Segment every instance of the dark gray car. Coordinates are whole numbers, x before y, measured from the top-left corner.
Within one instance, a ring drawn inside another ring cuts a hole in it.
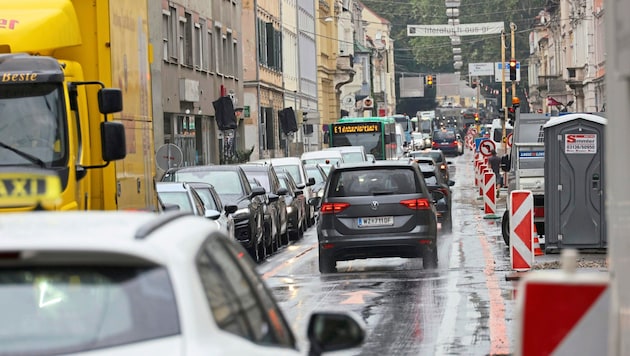
[[[319,266],[321,274],[336,272],[336,262],[362,258],[400,257],[407,258],[421,257],[425,268],[437,268],[437,218],[433,199],[427,188],[421,172],[415,162],[403,161],[378,161],[356,164],[344,164],[332,168],[322,198],[313,198],[310,202],[320,208],[320,217],[317,227],[319,247]]]

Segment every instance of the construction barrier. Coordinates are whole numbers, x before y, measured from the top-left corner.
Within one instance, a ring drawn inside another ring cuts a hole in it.
[[[520,282],[517,295],[515,322],[516,330],[515,356],[560,355],[608,355],[609,310],[611,302],[609,273],[597,272],[575,273],[569,269],[552,271],[530,271]]]
[[[495,185],[496,178],[494,173],[490,171],[486,170],[484,174],[484,186],[483,184],[484,192],[484,213],[486,214],[483,219],[496,219],[500,217],[496,213],[496,183]]]
[[[510,222],[510,258],[512,269],[518,271],[526,271],[531,269],[534,261],[533,244],[534,225],[533,220],[533,197],[531,191],[527,190],[515,190],[510,193],[510,202],[509,206]]]

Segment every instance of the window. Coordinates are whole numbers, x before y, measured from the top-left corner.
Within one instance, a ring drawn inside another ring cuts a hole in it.
[[[163,55],[162,56],[164,61],[168,61],[169,59],[169,31],[170,17],[168,12],[164,12],[162,18],[162,30],[163,38],[162,51]]]
[[[266,22],[259,20],[258,26],[259,30],[258,47],[261,64],[273,70],[282,71],[282,32],[275,29],[272,22]]]
[[[178,57],[178,52],[176,38],[177,40],[177,30],[178,22],[177,9],[174,7],[169,7],[169,19],[167,35],[169,57],[176,61]]]
[[[194,63],[195,69],[200,70],[202,69],[202,64],[203,60],[202,55],[202,43],[203,45],[202,37],[202,33],[201,26],[198,22],[194,26],[194,44],[193,48],[194,56]]]
[[[263,113],[265,117],[265,128],[264,128],[266,140],[266,149],[275,149],[274,135],[275,137],[274,131],[273,108],[266,107],[268,108],[263,108]]]
[[[208,54],[207,59],[208,57],[208,67],[209,71],[214,72],[216,71],[216,51],[214,45],[214,37],[211,29],[209,29],[207,33],[207,41],[208,45],[207,46]]]
[[[192,67],[193,65],[193,27],[192,14],[186,12],[185,16],[184,29],[183,41],[184,45],[184,65]]]
[[[183,61],[184,56],[185,36],[185,23],[183,19],[180,19],[179,23],[179,27],[178,48],[178,58],[179,58]],[[183,65],[183,62],[179,62],[182,63]]]
[[[3,268],[0,272],[0,342],[3,354],[61,354],[78,353],[137,342],[157,339],[179,334],[180,330],[176,300],[166,267],[149,266],[145,264],[136,266],[52,265],[25,266],[10,268]]]
[[[222,73],[223,71],[221,60],[222,56],[220,51],[221,45],[221,28],[216,26],[215,25],[214,34],[214,39],[213,48],[215,53],[214,57],[215,65],[214,70],[218,73]]]
[[[265,345],[280,345],[294,347],[294,339],[280,311],[262,282],[256,275],[253,263],[234,258],[244,252],[237,249],[232,250],[228,248],[229,244],[216,238],[209,238],[204,244],[197,257],[197,266],[210,309],[218,326],[225,331],[235,334],[253,342]]]
[[[200,49],[200,53],[201,59],[200,57],[201,68],[204,72],[209,70],[209,41],[206,37],[208,36],[207,25],[206,20],[200,19],[200,31],[201,31],[198,43]]]
[[[229,68],[230,64],[229,57],[230,52],[228,46],[228,40],[226,35],[222,36],[221,48],[222,62],[221,60],[220,73],[221,73],[225,75],[229,75]]]
[[[233,56],[233,76],[236,78],[240,77],[238,76],[240,67],[239,66],[240,60],[238,54],[238,43],[235,39],[233,42],[232,48]]]

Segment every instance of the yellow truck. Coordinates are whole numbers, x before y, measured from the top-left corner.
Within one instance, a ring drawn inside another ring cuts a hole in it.
[[[149,43],[147,1],[108,0],[0,0],[0,200],[29,201],[18,198],[45,194],[47,179],[39,179],[37,173],[58,175],[61,185],[61,196],[54,205],[56,210],[157,210],[157,196],[155,190],[155,174],[150,74],[151,47]],[[38,207],[31,203],[2,208],[0,212],[31,210]]]

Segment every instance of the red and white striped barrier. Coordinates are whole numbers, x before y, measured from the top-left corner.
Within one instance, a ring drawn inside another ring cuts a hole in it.
[[[609,312],[611,297],[609,275],[605,273],[572,273],[561,271],[533,271],[528,273],[521,282],[518,289],[516,308],[516,339],[515,356],[546,355],[608,355]]]
[[[488,166],[487,165],[482,163],[480,167],[479,178],[479,196],[482,197],[483,197],[484,193],[484,175],[487,170],[488,170]]]
[[[533,216],[533,197],[531,191],[527,190],[515,190],[510,193],[510,202],[509,206],[510,220],[510,258],[512,269],[516,271],[526,271],[531,269],[534,263],[533,242],[533,231],[534,227]]]
[[[496,185],[495,183],[496,179],[495,174],[491,171],[486,170],[484,176],[484,213],[487,215],[483,218],[497,218],[496,211]]]

